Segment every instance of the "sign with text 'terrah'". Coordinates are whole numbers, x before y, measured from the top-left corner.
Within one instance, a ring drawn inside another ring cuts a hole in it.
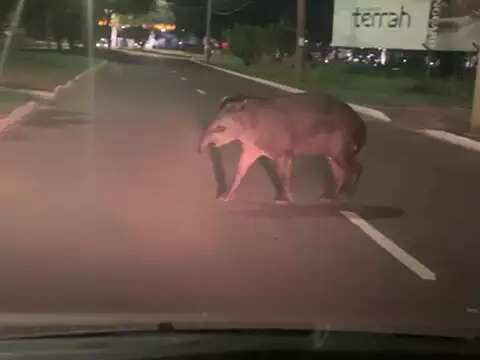
[[[334,19],[334,27],[332,45],[346,47],[359,47],[372,48],[377,47],[399,49],[422,49],[427,37],[430,6],[430,0],[335,0]]]
[[[368,48],[379,47],[393,49],[425,49],[424,45],[435,50],[447,50],[470,51],[474,49],[471,42],[480,42],[480,0],[335,0],[333,41],[332,46],[351,47],[363,47]]]

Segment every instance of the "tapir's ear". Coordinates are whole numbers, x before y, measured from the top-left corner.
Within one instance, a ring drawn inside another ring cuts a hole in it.
[[[221,100],[220,109],[222,109],[228,105],[231,104],[235,104],[235,109],[239,110],[243,109],[244,105],[246,104],[247,100],[246,96],[242,95],[238,95],[236,96],[227,96],[225,97]]]
[[[226,96],[221,100],[220,109],[222,109],[226,106],[232,103],[234,103],[238,102],[238,97],[236,96]]]
[[[230,96],[226,96],[223,98],[222,99],[220,104],[220,108],[222,108],[230,102],[232,101]]]

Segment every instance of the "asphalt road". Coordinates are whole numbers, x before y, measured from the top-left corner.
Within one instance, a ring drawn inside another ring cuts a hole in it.
[[[369,143],[361,155],[366,169],[357,193],[343,204],[329,204],[318,200],[330,180],[324,160],[304,157],[295,162],[296,206],[280,207],[273,204],[274,190],[262,164],[255,164],[240,187],[236,201],[226,204],[215,199],[219,179],[218,162],[196,152],[201,129],[214,115],[221,97],[232,94],[273,95],[280,91],[182,60],[160,60],[123,56],[111,62],[96,75],[94,116],[52,108],[44,109],[0,137],[0,313],[30,314],[47,313],[79,314],[83,313],[152,314],[168,319],[197,317],[234,322],[295,324],[304,323],[332,329],[366,330],[480,335],[480,289],[478,285],[480,244],[479,154],[369,120]],[[239,154],[238,145],[229,145],[221,150],[222,162],[230,179]],[[78,89],[63,105],[77,103],[75,110],[87,111],[92,94],[87,87]]]

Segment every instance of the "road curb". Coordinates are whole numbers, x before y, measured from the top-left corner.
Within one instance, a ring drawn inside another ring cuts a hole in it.
[[[0,87],[0,91],[1,90],[9,91],[22,94],[26,94],[31,96],[34,98],[39,98],[43,100],[48,100],[52,99],[54,94],[52,91],[38,90],[24,89],[12,88],[4,87]]]
[[[480,152],[480,142],[463,136],[458,135],[442,130],[426,129],[422,129],[415,132],[441,141],[447,143],[461,147],[465,149],[473,151]]]
[[[349,103],[348,105],[355,111],[359,113],[370,117],[379,121],[388,122],[386,123],[392,122],[392,119],[384,113],[378,110],[371,108],[355,104]]]
[[[29,101],[19,106],[9,113],[7,116],[0,119],[0,134],[8,130],[9,127],[16,123],[22,121],[26,117],[41,107],[36,101]],[[91,72],[97,71],[109,62],[105,60],[99,64],[92,68],[86,70],[79,74],[73,79],[66,82],[65,84],[56,86],[53,92],[49,97],[44,99],[51,100],[55,100],[58,96],[61,91],[71,88],[75,83],[80,80]]]
[[[6,131],[9,127],[18,122],[22,120],[29,115],[39,108],[39,105],[34,101],[29,101],[19,106],[12,111],[5,117],[0,120],[0,134]]]
[[[236,71],[230,70],[217,66],[205,63],[194,58],[191,58],[191,61],[204,66],[236,76],[250,80],[265,85],[276,88],[283,91],[296,94],[306,93],[306,91],[301,89],[282,84],[272,81],[248,75],[243,74]],[[349,103],[349,104],[355,111],[359,113],[370,117],[376,120],[387,122],[391,122],[392,119],[382,112],[378,110],[367,107]]]
[[[473,151],[480,152],[480,142],[469,138],[441,130],[425,129],[417,130],[415,132],[438,140],[447,143],[458,146]],[[192,57],[191,61],[204,66],[236,76],[250,80],[291,93],[305,93],[305,91],[300,89],[281,84],[271,81],[247,75],[203,62]],[[349,103],[353,110],[359,113],[370,117],[376,120],[388,123],[392,123],[392,119],[384,113],[376,109]]]
[[[133,51],[117,50],[125,53],[138,56],[144,55],[153,57],[182,59],[191,61],[202,66],[208,67],[228,74],[246,79],[290,93],[294,93],[298,94],[307,92],[304,90],[286,85],[281,84],[268,80],[240,73],[236,71],[230,70],[201,61],[192,56],[190,58],[186,57],[178,57],[162,55],[154,53],[138,52]],[[469,150],[480,152],[480,142],[469,138],[451,133],[446,131],[426,129],[416,130],[416,133],[425,135],[450,144],[456,145]],[[349,103],[349,106],[358,113],[379,121],[387,123],[391,123],[392,119],[383,112],[375,109],[355,104]]]
[[[103,60],[101,63],[91,68],[87,69],[62,85],[59,85],[54,88],[52,100],[56,100],[59,95],[60,92],[69,89],[75,85],[76,84],[74,83],[79,81],[89,74],[97,71],[104,67],[108,62],[107,60]]]
[[[162,54],[154,52],[142,51],[134,50],[116,49],[111,50],[113,51],[130,55],[135,56],[157,57],[158,58],[168,59],[181,60],[190,61],[190,57],[185,55],[176,55],[172,54],[170,55],[166,54]]]
[[[231,70],[218,66],[206,63],[192,57],[189,59],[193,62],[201,65],[207,67],[233,75],[239,77],[249,80],[268,86],[273,87],[286,92],[293,93],[297,94],[306,93],[304,90],[274,82],[269,80],[264,79],[248,75],[235,71]]]
[[[222,67],[206,63],[197,59],[193,56],[183,55],[172,55],[162,54],[154,51],[150,52],[142,51],[119,49],[113,50],[116,51],[135,56],[145,56],[176,59],[188,60],[203,66],[207,67],[249,80],[287,92],[297,94],[306,93],[306,91],[301,89],[279,83],[261,78],[248,75],[232,70],[226,69]],[[350,103],[349,105],[357,112],[383,122],[390,122],[393,120],[383,112],[371,108]]]

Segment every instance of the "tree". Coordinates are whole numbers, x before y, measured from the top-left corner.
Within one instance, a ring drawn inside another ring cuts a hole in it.
[[[292,54],[295,49],[295,42],[296,36],[294,30],[282,24],[271,24],[263,27],[250,25],[243,25],[235,24],[232,29],[226,31],[225,34],[229,42],[231,52],[235,55],[241,58],[245,65],[250,65],[258,61],[262,58],[271,60],[273,56],[277,51],[282,54]]]
[[[23,18],[29,32],[35,36],[44,38],[53,37],[57,43],[57,47],[61,51],[63,50],[61,44],[63,39],[67,39],[70,44],[72,50],[74,41],[83,38],[85,43],[86,33],[85,29],[87,24],[86,15],[86,10],[87,0],[26,0],[26,4]],[[100,18],[106,18],[109,24],[112,13],[127,14],[140,14],[147,13],[156,7],[157,0],[92,0],[95,21]],[[11,0],[0,0],[1,5],[0,9],[4,7],[4,1],[8,2]]]
[[[57,48],[62,52],[62,40],[66,37],[72,49],[74,41],[80,39],[80,32],[81,26],[80,19],[81,7],[79,1],[71,0],[26,0],[23,16],[23,23],[29,35],[35,38],[53,38],[57,43]]]
[[[204,34],[205,26],[205,21],[206,1],[196,0],[167,0],[168,5],[175,15],[176,20],[176,24],[178,28],[186,28],[190,32],[198,34]]]
[[[13,10],[15,1],[13,0],[0,0],[0,29],[1,29],[6,26],[5,21],[7,21],[9,15]]]
[[[205,34],[206,18],[206,0],[166,0],[174,14],[175,14],[177,26],[182,28],[186,28],[191,32],[201,35]],[[226,17],[245,10],[255,3],[253,0],[215,0],[213,3],[213,7],[212,11],[215,18],[220,17]],[[217,21],[213,21],[213,25],[214,33],[219,34],[223,31],[221,24]]]
[[[261,28],[256,26],[235,24],[233,28],[225,33],[229,42],[229,46],[232,53],[242,59],[243,63],[248,66],[258,61],[262,54],[262,39],[265,35],[266,32]]]
[[[143,14],[147,13],[155,8],[157,4],[157,0],[94,0],[93,3],[94,3],[97,14],[101,14],[104,9],[112,9],[116,13],[124,14],[128,13],[137,14]]]
[[[139,12],[127,12],[127,11],[120,13],[117,19],[120,25],[127,24],[134,26],[139,26],[143,24],[150,23],[175,23],[175,16],[169,7],[165,0],[156,0],[154,5],[149,11],[145,12],[147,7],[145,7]]]

